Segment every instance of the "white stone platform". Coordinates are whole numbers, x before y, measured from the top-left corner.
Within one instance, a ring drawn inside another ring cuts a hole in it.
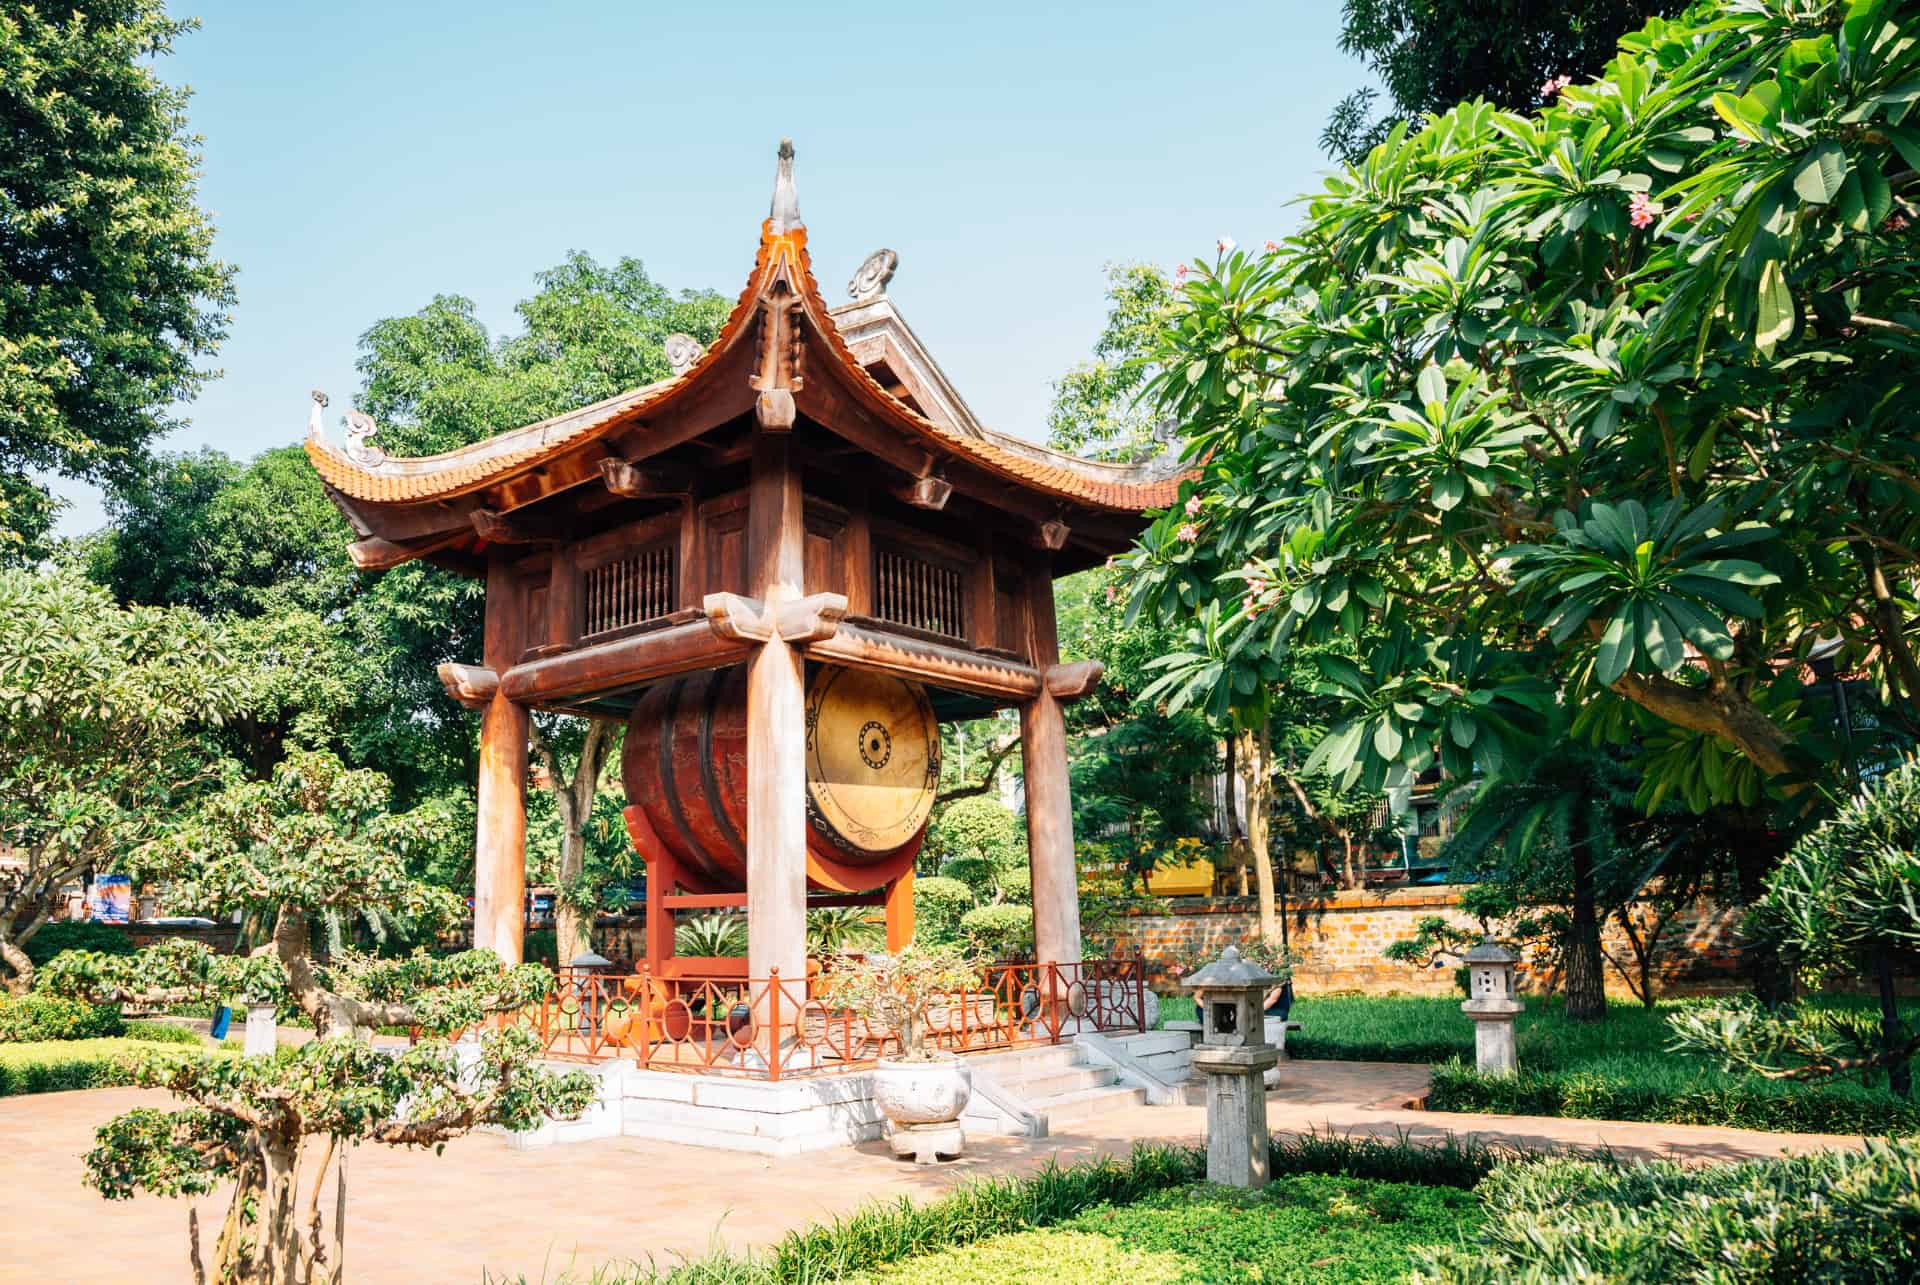
[[[880,1139],[885,1125],[873,1099],[870,1073],[863,1071],[784,1078],[777,1083],[716,1075],[641,1070],[632,1060],[615,1060],[588,1067],[554,1064],[555,1069],[583,1069],[600,1081],[597,1102],[579,1121],[550,1123],[509,1140],[515,1148],[536,1148],[622,1135],[771,1155],[791,1155]],[[1149,1032],[1145,1034],[1077,1037],[1072,1043],[1002,1053],[966,1055],[975,1078],[975,1098],[962,1122],[968,1132],[1045,1136],[1051,1126],[1142,1103],[1176,1102],[1187,1075],[1189,1037],[1183,1032]],[[1035,1084],[1010,1071],[1032,1072]]]

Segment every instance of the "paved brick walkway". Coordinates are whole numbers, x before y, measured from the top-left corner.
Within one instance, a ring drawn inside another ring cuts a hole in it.
[[[970,1138],[966,1160],[931,1169],[896,1160],[879,1145],[776,1159],[625,1138],[531,1152],[511,1151],[498,1136],[469,1137],[449,1144],[443,1156],[367,1145],[354,1152],[349,1187],[348,1279],[356,1283],[478,1283],[483,1275],[551,1282],[603,1263],[651,1258],[663,1265],[701,1254],[720,1239],[735,1247],[767,1244],[794,1227],[850,1211],[869,1200],[934,1196],[970,1175],[1015,1171],[1127,1150],[1138,1140],[1197,1141],[1205,1128],[1203,1108],[1133,1108],[1045,1140]],[[97,1123],[135,1105],[167,1106],[166,1095],[139,1090],[104,1090],[0,1099],[0,1281],[164,1284],[191,1279],[185,1259],[186,1206],[154,1198],[109,1204],[81,1184],[82,1160]],[[1716,1160],[1858,1145],[1857,1139],[1692,1127],[1419,1112],[1404,1105],[1427,1088],[1425,1066],[1297,1061],[1270,1097],[1270,1122],[1276,1131],[1324,1130],[1435,1138],[1454,1131],[1526,1146],[1606,1146],[1618,1154]],[[210,1235],[218,1225],[220,1202],[206,1201],[200,1216]]]

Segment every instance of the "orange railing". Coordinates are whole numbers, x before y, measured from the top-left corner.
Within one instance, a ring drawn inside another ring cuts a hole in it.
[[[495,1020],[519,1024],[536,1035],[550,1058],[591,1061],[627,1056],[648,1069],[727,1074],[772,1080],[791,1075],[856,1069],[899,1050],[898,1032],[854,1015],[832,1001],[831,971],[815,974],[802,983],[773,974],[765,978],[614,974],[562,969],[543,1004]],[[1143,961],[1132,959],[1060,964],[1006,963],[986,967],[980,988],[936,1003],[928,1010],[928,1039],[939,1047],[961,1053],[1061,1043],[1082,1032],[1127,1033],[1144,1030],[1145,976]]]

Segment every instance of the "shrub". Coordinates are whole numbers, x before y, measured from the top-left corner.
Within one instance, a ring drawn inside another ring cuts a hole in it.
[[[167,1022],[151,1021],[128,1021],[124,1034],[127,1039],[151,1043],[199,1046],[203,1040],[201,1034],[192,1028]]]
[[[1920,1145],[1906,1141],[1870,1145],[1864,1152],[1843,1151],[1688,1169],[1667,1161],[1620,1166],[1562,1158],[1504,1167],[1478,1189],[1485,1220],[1472,1247],[1431,1247],[1415,1252],[1423,1260],[1413,1279],[1428,1285],[1489,1285],[1512,1280],[1890,1282],[1920,1279]]]
[[[136,949],[126,929],[90,920],[67,920],[48,923],[23,947],[36,968],[43,966],[56,955],[65,950],[85,950],[111,955],[131,955]]]
[[[974,892],[962,881],[945,877],[916,878],[913,891],[916,920],[916,941],[926,945],[952,944],[960,939],[960,919],[975,903]]]
[[[675,930],[675,952],[680,955],[702,957],[739,957],[747,954],[748,936],[744,916],[729,911],[693,917],[680,923]]]
[[[557,967],[557,935],[555,929],[543,928],[530,931],[525,934],[523,946],[523,957],[526,962],[540,963],[550,967]]]
[[[125,1028],[118,1009],[114,1006],[89,1004],[79,1000],[32,993],[19,996],[0,996],[0,1043],[17,1043],[79,1040],[121,1035]]]
[[[1458,1058],[1433,1066],[1428,1106],[1432,1110],[1571,1117],[1720,1126],[1775,1131],[1860,1135],[1920,1133],[1920,1106],[1850,1083],[1789,1086],[1751,1076],[1733,1077],[1624,1057],[1613,1063],[1602,1060],[1575,1069],[1523,1070],[1511,1075],[1482,1076]]]
[[[959,928],[971,952],[984,958],[996,960],[1025,957],[1031,954],[1033,947],[1033,912],[1030,905],[998,904],[978,907],[965,913],[960,919]]]
[[[982,860],[998,868],[1015,865],[1025,861],[1025,834],[1019,818],[999,800],[987,794],[959,799],[945,806],[933,820],[928,830],[927,845],[944,863],[960,859]]]

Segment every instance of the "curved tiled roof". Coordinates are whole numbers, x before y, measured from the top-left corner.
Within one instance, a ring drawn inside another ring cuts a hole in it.
[[[803,225],[782,229],[772,217],[763,226],[753,272],[713,343],[691,367],[674,377],[438,455],[410,458],[387,457],[374,450],[357,458],[315,432],[307,437],[306,452],[326,484],[350,500],[383,505],[410,505],[448,500],[502,482],[643,417],[655,418],[695,388],[749,329],[757,300],[786,266],[808,318],[834,357],[840,374],[867,409],[907,437],[1028,489],[1064,501],[1135,513],[1172,504],[1187,473],[1166,460],[1140,465],[1090,461],[985,429],[977,436],[936,423],[883,388],[852,353],[824,301],[813,274]]]

